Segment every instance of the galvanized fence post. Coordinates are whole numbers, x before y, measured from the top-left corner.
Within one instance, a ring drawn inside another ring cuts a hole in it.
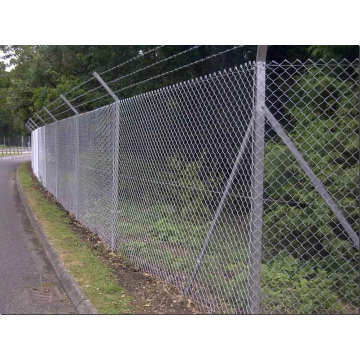
[[[55,122],[55,159],[56,177],[55,187],[56,191],[56,198],[58,201],[58,169],[59,161],[58,156],[59,158],[58,143],[58,122]]]
[[[75,207],[74,205],[75,211],[75,216],[79,221],[79,155],[80,147],[79,120],[77,114],[74,119],[75,123]]]
[[[72,110],[75,115],[74,119],[75,123],[75,155],[74,153],[75,159],[75,204],[74,206],[75,210],[75,216],[79,221],[79,141],[80,143],[79,135],[80,137],[79,130],[78,117],[79,113],[75,107],[66,99],[64,95],[61,94],[60,97],[67,106]],[[51,116],[55,119],[56,121],[55,117]]]
[[[115,113],[116,111],[115,118],[114,128],[113,153],[113,210],[112,227],[111,246],[113,251],[116,251],[116,237],[118,220],[119,202],[119,160],[120,130],[119,117],[120,113],[119,102],[118,100],[115,104]]]
[[[113,158],[112,156],[113,170],[112,199],[113,199],[112,208],[112,219],[111,224],[112,228],[111,233],[111,247],[114,252],[116,249],[116,236],[118,219],[119,201],[119,142],[120,142],[119,135],[120,137],[119,128],[120,127],[119,120],[120,111],[119,106],[119,99],[106,83],[101,77],[101,76],[94,71],[93,75],[104,88],[112,98],[115,103],[115,114],[113,146]]]
[[[43,129],[43,140],[44,144],[43,149],[44,147],[45,161],[45,166],[44,185],[46,189],[47,187],[47,154],[46,137],[46,125]]]
[[[254,142],[252,185],[252,204],[250,246],[249,273],[249,312],[252,314],[260,314],[260,296],[261,288],[260,283],[261,279],[262,237],[263,205],[263,189],[264,173],[265,119],[265,101],[266,79],[266,61],[267,45],[259,45],[257,55],[256,68],[255,109],[254,107],[255,118],[253,144]]]

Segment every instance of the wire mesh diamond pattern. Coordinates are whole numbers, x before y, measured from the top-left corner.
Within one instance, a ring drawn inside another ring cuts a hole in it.
[[[85,226],[98,234],[112,250],[120,252],[134,265],[160,279],[176,286],[193,299],[202,311],[209,313],[253,314],[254,290],[262,314],[331,314],[359,312],[359,252],[358,248],[359,216],[359,61],[308,61],[273,63],[266,64],[266,84],[259,82],[258,64],[253,63],[122,100],[111,105],[39,128],[32,133],[33,150],[32,163],[35,175],[63,206]],[[260,231],[261,254],[254,252],[254,230]],[[264,200],[259,208],[262,216],[255,221],[254,213],[259,199]],[[263,141],[257,122],[261,116],[265,125]],[[264,105],[259,103],[259,94],[266,98]],[[258,160],[263,148],[264,162]],[[263,194],[256,193],[263,185]]]

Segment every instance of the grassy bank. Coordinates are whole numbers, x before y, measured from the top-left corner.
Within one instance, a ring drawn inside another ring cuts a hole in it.
[[[80,239],[80,235],[74,232],[71,227],[65,212],[57,207],[53,200],[48,200],[39,190],[35,181],[32,177],[30,168],[30,164],[27,162],[20,165],[19,178],[20,184],[26,195],[30,206],[43,227],[44,231],[59,254],[67,269],[73,276],[92,303],[101,314],[133,313],[130,304],[132,299],[125,292],[123,288],[119,286],[108,264],[102,261],[93,253],[90,243],[85,242]]]

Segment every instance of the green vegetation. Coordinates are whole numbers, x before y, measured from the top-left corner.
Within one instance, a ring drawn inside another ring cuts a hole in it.
[[[105,46],[71,45],[9,45],[1,45],[0,49],[4,54],[0,61],[0,136],[28,134],[24,124],[32,114],[55,100],[61,93],[65,93],[85,80],[93,71],[102,72],[138,55],[140,51],[145,52],[155,47],[147,45]],[[134,95],[182,81],[208,74],[255,59],[256,51],[256,46],[244,46],[221,56],[160,78],[153,82],[148,82],[122,92],[121,99]],[[267,60],[275,60],[279,62],[285,59],[292,60],[298,59],[303,60],[308,58],[341,59],[345,57],[352,60],[358,56],[358,46],[269,46]],[[144,72],[126,78],[112,85],[113,90],[119,89],[165,71],[224,50],[228,46],[204,46],[151,68]],[[140,59],[104,75],[106,81],[117,78],[123,75],[140,69],[156,61],[164,59],[188,48],[188,46],[167,46]],[[91,82],[70,94],[72,98],[84,94],[95,83]],[[108,103],[106,99],[85,105],[82,111],[93,109]],[[10,71],[6,71],[5,59],[11,59],[9,64],[15,67]],[[81,103],[93,99],[93,93],[81,98]],[[65,109],[61,108],[59,112]]]
[[[59,254],[66,267],[74,277],[90,300],[100,313],[105,314],[118,314],[131,313],[130,298],[125,293],[124,289],[119,286],[108,265],[99,259],[91,248],[91,244],[80,240],[78,235],[72,230],[65,212],[59,209],[52,200],[46,199],[40,191],[36,188],[36,184],[32,178],[29,163],[24,163],[20,166],[19,173],[19,178],[20,184],[26,194],[29,204],[42,226],[46,234]]]
[[[334,283],[329,274],[320,267],[317,267],[315,262],[304,263],[299,259],[294,258],[285,251],[280,251],[272,260],[270,264],[262,264],[262,308],[264,313],[281,314],[315,314],[330,313],[345,314],[350,312],[357,313],[356,301],[352,305],[345,303],[350,299],[345,299],[341,303],[341,296],[333,289]]]
[[[265,275],[264,286],[268,289],[269,274],[279,271],[278,283],[274,288],[286,295],[294,288],[293,296],[301,298],[297,308],[309,313],[318,305],[319,311],[327,303],[328,308],[336,312],[340,311],[340,298],[343,306],[350,302],[354,308],[359,306],[359,252],[352,244],[333,213],[296,162],[283,142],[275,136],[269,139],[266,147],[265,166],[265,197],[274,201],[267,203],[264,219]],[[310,68],[307,74],[295,77],[295,81],[286,93],[290,100],[284,105],[288,110],[288,131],[292,140],[301,151],[310,166],[339,206],[353,228],[358,233],[359,227],[359,98],[353,94],[358,92],[358,72],[354,72],[345,82],[335,70]],[[288,264],[299,269],[298,273],[288,276]],[[301,286],[301,294],[297,292],[297,277]],[[325,291],[324,286],[332,291],[332,297]],[[287,249],[288,257],[284,257],[283,249]],[[322,300],[323,294],[327,294],[327,301]],[[286,82],[282,79],[282,86],[286,86]],[[287,265],[282,259],[288,259]],[[294,280],[293,286],[289,285]]]
[[[121,132],[127,139],[122,139],[119,163],[121,167],[119,218],[117,229],[121,252],[132,262],[184,289],[201,250],[231,167],[229,163],[238,147],[234,139],[235,122],[230,109],[215,115],[209,114],[200,107],[211,108],[215,98],[210,91],[196,95],[183,89],[181,102],[187,106],[180,107],[177,101],[159,101],[140,118],[136,113],[136,106],[129,106],[129,117],[137,115],[137,127],[122,121]],[[262,289],[262,309],[268,313],[355,313],[359,303],[359,255],[334,215],[298,165],[285,145],[270,128],[267,134],[265,152],[265,198],[263,238]],[[341,209],[355,231],[359,232],[359,122],[358,73],[351,68],[344,70],[310,66],[300,75],[295,68],[268,69],[269,106],[274,106],[287,133]],[[7,73],[0,66],[0,132],[24,132],[23,123],[32,112],[40,109],[83,80],[95,69],[100,72],[153,47],[149,46],[34,46],[3,48],[5,54],[15,53],[15,69]],[[226,221],[220,221],[213,235],[197,279],[197,291],[206,293],[209,308],[234,312],[246,311],[247,301],[250,202],[247,198],[250,184],[250,156],[249,152],[234,183],[223,213]],[[244,47],[214,61],[167,76],[154,83],[146,83],[122,93],[123,98],[198,76],[254,58],[255,47]],[[276,61],[313,58],[354,60],[358,55],[358,46],[275,46],[269,48],[268,59]],[[100,190],[87,215],[87,221],[111,226],[110,210],[111,202]],[[80,154],[80,160],[95,161],[99,169],[111,165],[111,154],[105,154],[95,142]],[[207,46],[170,63],[173,67],[219,51],[221,47]],[[165,70],[161,65],[146,73],[127,78],[113,86],[115,90]],[[121,69],[125,74],[152,63],[156,58],[151,56]],[[156,60],[163,59],[187,47],[171,47],[158,50]],[[153,108],[167,116],[166,126],[160,126],[162,119],[152,113]],[[106,103],[101,101],[85,106],[83,111],[90,110]],[[100,184],[88,182],[88,194],[94,191]],[[88,91],[86,87],[75,91],[72,96],[78,96]],[[241,101],[246,110],[246,99],[234,98],[233,102]],[[64,174],[68,182],[74,182],[71,174]],[[227,97],[231,87],[217,98]],[[94,133],[101,137],[101,129],[95,127]],[[69,264],[78,262],[74,253]],[[84,95],[82,101],[90,100],[92,95]],[[95,273],[95,269],[88,269],[85,273]],[[139,138],[139,128],[145,130]],[[110,79],[121,75],[115,72]]]
[[[0,152],[0,157],[5,156],[3,157],[8,156],[22,155],[22,153],[20,152],[15,152],[4,150],[4,152]]]

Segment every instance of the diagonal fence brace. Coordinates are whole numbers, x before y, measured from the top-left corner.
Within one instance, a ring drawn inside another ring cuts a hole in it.
[[[316,175],[312,170],[283,129],[283,128],[276,118],[272,115],[268,108],[265,108],[266,117],[276,132],[284,142],[297,161],[308,177],[315,188],[319,193],[324,200],[329,206],[347,233],[357,249],[359,249],[359,238],[351,226],[326,189],[322,183]]]
[[[198,258],[194,269],[190,278],[189,284],[185,291],[186,296],[190,294],[192,287],[197,275],[200,268],[201,264],[211,240],[212,235],[223,208],[225,203],[226,198],[228,194],[238,169],[239,164],[247,147],[248,142],[252,133],[254,121],[254,118],[252,117],[249,124],[244,136],[235,161],[232,171],[229,177],[226,185],[221,199],[218,206],[213,220],[205,239],[204,245]]]

